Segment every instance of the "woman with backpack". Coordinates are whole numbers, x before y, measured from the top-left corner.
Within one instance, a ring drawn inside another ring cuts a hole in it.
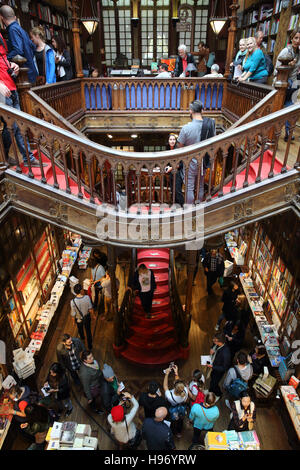
[[[195,403],[192,407],[189,417],[193,424],[194,431],[192,444],[189,449],[190,450],[195,445],[199,444],[199,443],[203,445],[205,436],[208,431],[212,431],[215,423],[219,417],[219,410],[215,403],[216,403],[216,397],[214,393],[210,392],[206,395],[204,403]]]
[[[183,421],[186,411],[186,405],[188,398],[188,390],[183,381],[179,379],[178,371],[178,367],[175,365],[170,365],[170,367],[165,370],[165,375],[164,379],[163,386],[165,393],[165,397],[169,405],[169,413],[171,421],[171,429],[173,433],[177,438],[181,438],[181,433],[183,426]],[[173,369],[175,376],[174,388],[170,391],[168,384],[169,374]]]
[[[192,406],[196,403],[203,403],[205,399],[204,386],[205,379],[203,374],[202,373],[199,369],[197,369],[193,371],[193,375],[192,380],[189,384],[188,391],[191,406]]]
[[[248,383],[251,378],[253,374],[253,369],[251,364],[249,364],[246,353],[240,351],[236,357],[236,365],[230,368],[228,371],[224,381],[223,386],[227,394],[227,398],[225,401],[226,405],[231,409],[230,401],[237,399],[242,395],[240,394],[248,389]]]
[[[237,432],[248,431],[253,429],[256,418],[256,408],[254,403],[251,399],[247,391],[241,393],[240,399],[235,401],[232,405],[232,410],[231,419],[227,430],[234,430]]]

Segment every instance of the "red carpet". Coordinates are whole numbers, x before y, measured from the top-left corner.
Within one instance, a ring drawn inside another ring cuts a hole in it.
[[[272,159],[272,152],[268,149],[264,154],[261,172],[261,180],[267,179],[270,170]],[[44,168],[45,177],[49,185],[53,186],[54,182],[54,178],[53,171],[50,159],[43,154],[42,155],[42,162],[48,164]],[[260,156],[255,161],[250,164],[248,180],[249,185],[254,183],[258,174],[259,162]],[[63,172],[56,164],[56,176],[60,191],[66,191],[66,180]],[[78,194],[78,188],[75,176],[67,178],[71,192],[74,196]],[[236,176],[236,189],[242,189],[244,184],[246,170],[244,170]],[[274,169],[274,175],[281,173],[282,164],[279,160],[275,158]],[[40,168],[31,168],[35,179],[40,180],[42,177]],[[168,271],[168,255],[161,250],[160,251],[161,253],[159,259],[160,262],[167,261],[166,272]],[[223,187],[223,193],[225,194],[229,193],[232,186],[232,181]],[[128,209],[131,214],[137,213],[138,209],[137,205],[133,205]],[[82,187],[83,199],[88,200],[90,199],[90,195]],[[160,205],[152,205],[152,213],[158,213],[160,210]],[[28,174],[29,168],[21,164],[22,174]],[[151,259],[147,253],[147,250],[141,250],[141,256],[146,256],[146,259]],[[146,203],[142,208],[142,212],[148,213],[149,207]],[[95,197],[95,204],[101,204],[101,201]],[[157,272],[164,270],[162,264],[157,270]],[[165,207],[164,212],[170,211],[170,207]],[[33,151],[34,154],[37,159],[37,151]],[[148,266],[151,268],[156,266]]]
[[[120,354],[132,363],[147,365],[153,365],[166,364],[181,357],[182,354],[178,345],[172,315],[170,303],[169,280],[169,249],[140,249],[137,254],[138,264],[143,263],[154,272],[157,288],[154,293],[151,315],[152,319],[147,319],[141,304],[140,298],[136,295],[132,318],[132,323],[130,329],[130,334],[126,341],[127,343],[126,347]]]
[[[260,176],[262,181],[268,178],[268,175],[270,171],[273,153],[269,150],[264,153],[262,167]],[[254,183],[258,174],[260,157],[258,157],[255,161],[250,164],[249,169],[249,174],[248,179],[249,185]],[[243,188],[243,184],[245,179],[246,169],[245,169],[236,176],[236,189],[240,189]],[[273,171],[274,175],[280,174],[283,164],[275,157],[274,167]],[[232,181],[223,187],[223,193],[225,194],[229,193],[232,186]],[[291,169],[288,166],[287,169]]]

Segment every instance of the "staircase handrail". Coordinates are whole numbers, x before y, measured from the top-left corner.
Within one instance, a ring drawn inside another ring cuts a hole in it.
[[[94,156],[101,167],[108,161],[111,166],[112,177],[114,177],[118,164],[121,164],[125,174],[133,166],[138,175],[144,166],[149,170],[149,177],[153,177],[153,170],[157,167],[161,170],[160,177],[164,176],[164,169],[170,161],[174,172],[181,159],[187,169],[194,157],[200,164],[206,153],[210,154],[213,165],[220,150],[223,154],[223,160],[222,179],[218,196],[223,196],[222,192],[225,175],[226,161],[226,153],[231,145],[240,145],[249,140],[249,145],[255,145],[255,136],[259,136],[267,141],[271,134],[275,135],[275,149],[282,129],[286,120],[295,125],[300,113],[300,104],[296,104],[225,132],[200,143],[170,151],[150,152],[131,152],[115,150],[93,142],[50,123],[46,123],[42,120],[2,104],[0,104],[1,113],[11,130],[15,121],[25,134],[28,129],[36,140],[42,135],[52,146],[56,140],[62,148],[70,147],[76,154],[77,164],[81,153],[85,155],[87,165],[91,168]],[[290,143],[288,141],[282,172],[287,172],[288,150]],[[116,202],[116,182],[113,181],[113,201]],[[96,192],[90,179],[88,186],[92,195]],[[76,172],[78,185],[81,187],[78,163]],[[276,154],[276,150],[273,156],[269,179],[271,177]],[[213,188],[210,187],[206,201],[210,201]],[[247,165],[250,162],[254,149],[247,157]],[[16,171],[22,174],[22,170],[18,164]],[[79,190],[78,197],[82,198],[82,194]],[[236,176],[238,168],[234,169]],[[244,183],[248,185],[246,178]],[[52,164],[56,163],[54,158]],[[99,196],[100,201],[102,196]]]
[[[169,287],[171,295],[170,296],[172,313],[178,338],[179,343],[182,348],[188,348],[188,339],[191,321],[191,314],[186,314],[181,302],[177,287],[175,272],[174,250],[170,249],[170,256],[169,279]]]

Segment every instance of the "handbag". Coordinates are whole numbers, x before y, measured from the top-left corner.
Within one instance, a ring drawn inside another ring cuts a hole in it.
[[[185,405],[181,403],[174,406],[169,407],[169,412],[171,421],[174,421],[179,420],[179,419],[184,417],[186,413],[186,405]],[[171,396],[172,396],[172,400],[176,403],[176,402],[174,399],[172,392],[170,392]]]
[[[218,278],[218,282],[221,288],[222,286],[223,288],[224,283],[224,279],[223,276],[221,276]]]
[[[134,437],[128,440],[128,444],[132,449],[137,448],[140,444],[142,440],[142,434],[140,430],[138,429],[136,429],[136,432]],[[125,418],[125,423],[128,436],[129,436],[128,426],[127,424],[126,415]]]

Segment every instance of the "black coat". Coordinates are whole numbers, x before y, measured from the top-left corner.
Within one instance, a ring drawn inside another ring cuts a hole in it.
[[[64,373],[62,377],[60,379],[58,383],[58,387],[57,398],[58,400],[62,400],[70,398],[70,387],[67,375]],[[53,379],[49,372],[49,374],[47,380],[49,384],[51,384]]]
[[[225,373],[230,367],[231,363],[231,353],[229,348],[228,345],[224,344],[224,346],[219,348],[218,349],[215,356],[213,363],[212,371],[214,371],[221,375]]]
[[[70,358],[68,351],[65,346],[64,343],[60,343],[57,347],[57,357],[58,361],[65,369],[72,370]],[[72,338],[72,341],[74,346],[75,354],[77,359],[81,364],[81,360],[80,356],[81,352],[85,350],[83,344],[80,339],[76,338]]]
[[[218,262],[217,263],[216,271],[217,277],[219,277],[223,276],[225,268],[224,260],[220,258]],[[205,257],[204,261],[203,262],[203,266],[204,268],[208,268],[209,273],[210,272],[211,262],[211,256],[209,252]],[[207,274],[206,271],[205,274]]]
[[[108,413],[110,413],[113,406],[115,406],[115,402],[120,398],[110,383],[108,382],[103,378],[102,379],[100,385],[100,393],[101,399],[103,406]]]
[[[59,66],[65,67],[64,68],[65,72],[65,76],[60,79],[63,81],[71,80],[73,77],[73,71],[71,57],[69,51],[66,49],[65,49],[62,54],[65,60],[63,61],[58,61],[60,62],[56,63],[56,67]]]
[[[231,287],[229,289],[225,290],[222,297],[223,305],[222,310],[224,314],[227,321],[235,321],[237,318],[237,308],[235,304],[237,296],[238,296],[238,292],[237,290],[233,291]]]
[[[180,56],[177,56],[176,60],[174,73],[175,77],[179,77],[183,72],[183,68],[182,59]],[[195,65],[196,68],[194,56],[192,54],[188,53],[187,56],[187,62],[188,64],[191,63]]]

